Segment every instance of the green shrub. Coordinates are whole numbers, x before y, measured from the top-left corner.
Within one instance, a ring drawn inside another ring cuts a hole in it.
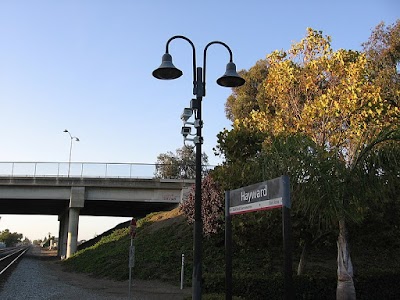
[[[283,284],[284,279],[282,275],[278,274],[268,277],[260,277],[256,275],[243,275],[235,274],[233,277],[233,294],[244,299],[248,299],[252,300],[257,299],[282,299],[284,291]],[[389,299],[400,299],[400,273],[391,273],[371,274],[367,276],[359,277],[355,277],[355,284],[357,299],[362,300]],[[295,299],[317,299],[332,300],[336,299],[336,290],[337,280],[336,276],[328,277],[298,276],[294,276],[293,280]],[[225,274],[212,274],[208,273],[203,277],[205,278],[204,285],[205,292],[214,295],[220,295],[225,293]],[[221,299],[219,298],[209,298],[212,299]]]
[[[181,254],[185,253],[185,288],[191,285],[193,253],[193,228],[185,222],[183,217],[173,221],[157,221],[157,213],[138,222],[138,233],[135,239],[136,254],[135,259],[135,278],[146,279],[160,279],[176,283],[180,282]],[[284,282],[281,268],[283,261],[280,245],[276,247],[262,247],[256,248],[250,243],[243,243],[239,245],[234,244],[233,269],[233,295],[242,300],[272,299],[282,299],[284,291]],[[400,267],[396,249],[369,248],[356,243],[353,253],[354,263],[356,267],[355,284],[357,299],[400,299]],[[92,246],[78,252],[62,264],[70,270],[89,273],[97,277],[105,277],[117,280],[127,280],[130,238],[128,227],[114,231]],[[333,249],[321,248],[316,252],[310,252],[308,274],[293,277],[295,299],[335,299],[337,280],[334,270],[336,262],[331,259]],[[224,299],[225,289],[225,262],[224,235],[223,232],[203,238],[203,299]],[[237,236],[246,239],[247,235]]]
[[[387,273],[374,274],[370,274],[367,276],[357,276],[355,279],[355,286],[357,297],[357,299],[367,300],[382,299],[400,299],[400,272],[395,272],[391,273],[387,272]]]
[[[256,275],[246,274],[233,274],[233,294],[244,299],[282,299],[284,294],[284,279],[282,274],[274,274],[268,277],[261,277]],[[295,296],[295,299],[335,299],[336,295],[336,278],[315,278],[304,276],[293,276],[293,284]],[[205,274],[205,289],[207,293],[224,293],[225,289],[225,274]]]

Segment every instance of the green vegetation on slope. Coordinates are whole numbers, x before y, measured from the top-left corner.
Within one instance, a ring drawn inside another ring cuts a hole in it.
[[[144,279],[160,279],[178,285],[180,280],[181,255],[185,253],[185,286],[190,286],[192,273],[192,226],[188,225],[182,215],[176,209],[169,212],[154,213],[138,221],[137,235],[134,241],[136,252],[135,267],[133,273],[135,278]],[[283,278],[281,272],[283,264],[282,246],[278,237],[274,247],[255,247],[255,240],[261,241],[268,233],[264,232],[262,236],[234,237],[234,259],[233,264],[234,294],[244,299],[281,299],[283,291]],[[356,269],[355,281],[358,299],[389,299],[400,295],[397,285],[400,272],[400,259],[394,254],[398,252],[399,245],[395,244],[390,247],[386,244],[384,249],[379,248],[379,241],[369,241],[367,247],[362,238],[358,238],[354,243],[354,261]],[[128,280],[128,261],[130,241],[129,228],[115,230],[111,235],[104,237],[95,245],[80,251],[63,263],[67,270],[88,273],[93,276],[109,278],[115,280]],[[318,295],[325,299],[334,299],[336,286],[336,246],[332,242],[323,247],[312,249],[304,276],[293,276],[297,296],[306,299],[314,299]],[[205,293],[224,294],[224,240],[223,233],[204,238],[203,267]],[[300,250],[294,249],[294,269],[298,259]],[[208,299],[223,299],[217,296]],[[383,252],[384,256],[377,256]]]
[[[128,240],[129,228],[115,230],[111,235],[103,237],[99,242],[92,246],[77,252],[74,256],[67,260],[63,261],[63,264],[67,270],[85,273],[88,273],[96,277],[104,277],[116,280],[125,280],[128,276],[128,271],[127,264],[129,257],[129,238]]]
[[[137,234],[134,240],[135,250],[135,258],[134,277],[142,279],[160,279],[173,282],[179,282],[180,278],[181,262],[181,255],[185,254],[187,262],[191,260],[191,251],[192,245],[191,234],[191,229],[179,215],[177,209],[170,212],[158,213],[153,213],[138,221],[137,226]],[[128,263],[129,259],[129,251],[130,243],[129,228],[125,228],[116,230],[111,234],[102,238],[99,242],[92,246],[79,251],[69,259],[63,262],[67,270],[78,272],[88,273],[97,277],[104,277],[116,280],[126,280],[129,275]],[[190,280],[190,263],[186,263],[188,283]]]
[[[176,283],[180,282],[181,260],[183,253],[187,262],[192,261],[192,234],[191,227],[186,224],[183,217],[177,214],[177,209],[170,212],[152,214],[143,219],[138,222],[138,233],[135,239],[136,252],[135,275],[142,279],[160,279]],[[186,263],[186,286],[190,282],[191,272],[190,263]]]

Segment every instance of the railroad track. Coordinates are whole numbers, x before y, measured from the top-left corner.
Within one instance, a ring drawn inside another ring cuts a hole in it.
[[[26,246],[22,247],[16,247],[10,248],[0,249],[0,279],[4,273],[12,266],[29,250],[29,246]]]

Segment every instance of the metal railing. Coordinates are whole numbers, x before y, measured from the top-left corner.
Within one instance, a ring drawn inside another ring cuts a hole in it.
[[[90,177],[101,178],[154,178],[157,172],[157,167],[159,168],[161,164],[139,163],[110,163],[88,162],[13,162],[0,162],[0,177],[63,177],[86,178]],[[204,166],[208,170],[213,168],[213,166]]]

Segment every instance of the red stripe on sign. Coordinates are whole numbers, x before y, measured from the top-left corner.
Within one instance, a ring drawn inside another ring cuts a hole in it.
[[[231,215],[241,214],[245,213],[258,211],[267,210],[278,208],[280,208],[284,205],[280,204],[278,205],[272,206],[260,208],[255,209],[245,210],[240,211],[230,212]]]

